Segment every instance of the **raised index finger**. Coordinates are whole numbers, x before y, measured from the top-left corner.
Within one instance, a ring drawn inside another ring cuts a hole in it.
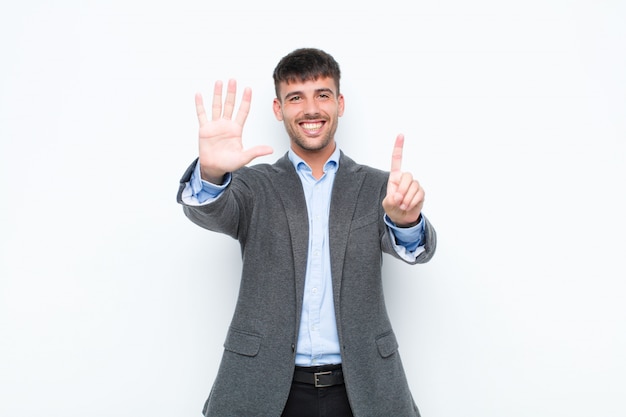
[[[391,172],[396,172],[401,170],[403,152],[404,138],[404,134],[399,134],[396,139],[393,150],[392,155],[391,168]]]
[[[250,109],[251,103],[251,97],[252,93],[250,88],[246,87],[244,90],[241,103],[235,119],[236,122],[242,126],[243,126],[247,118]]]

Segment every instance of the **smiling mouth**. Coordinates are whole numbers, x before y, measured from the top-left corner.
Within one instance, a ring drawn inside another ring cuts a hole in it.
[[[325,123],[320,121],[318,122],[304,122],[300,123],[300,126],[305,130],[311,132],[315,132],[321,129],[324,124]]]

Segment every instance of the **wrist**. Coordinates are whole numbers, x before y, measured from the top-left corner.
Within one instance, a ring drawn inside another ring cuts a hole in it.
[[[416,226],[421,222],[422,218],[421,212],[418,217],[414,222],[406,223],[398,223],[394,221],[394,223],[397,227],[402,228],[408,228]]]
[[[202,168],[202,166],[200,167],[201,179],[203,180],[216,185],[222,185],[224,182],[224,180],[226,173],[222,172],[216,173]]]

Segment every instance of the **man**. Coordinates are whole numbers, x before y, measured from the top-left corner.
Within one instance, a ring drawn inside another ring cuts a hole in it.
[[[290,139],[290,150],[274,164],[246,165],[254,159],[273,152],[267,145],[244,149],[241,136],[251,101],[251,89],[244,89],[241,104],[233,119],[237,83],[230,79],[223,102],[221,81],[215,83],[210,120],[206,114],[201,95],[195,95],[199,126],[199,158],[190,166],[181,181],[178,198],[190,220],[207,229],[229,235],[239,241],[243,260],[239,298],[226,339],[219,371],[203,411],[205,416],[226,417],[414,417],[420,414],[411,396],[398,351],[398,345],[384,305],[381,277],[383,251],[410,264],[427,262],[434,255],[437,234],[422,213],[424,191],[410,173],[400,171],[404,136],[398,135],[393,149],[390,173],[355,163],[338,149],[334,136],[344,109],[344,97],[340,92],[340,68],[332,56],[318,49],[302,48],[283,57],[273,72],[276,94],[272,107],[277,120],[283,122]]]

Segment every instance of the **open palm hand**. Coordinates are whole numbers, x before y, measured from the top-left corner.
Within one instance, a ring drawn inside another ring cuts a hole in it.
[[[207,116],[201,94],[196,94],[195,100],[197,115],[199,123],[199,159],[202,178],[213,183],[220,184],[225,174],[237,170],[256,158],[273,152],[271,147],[263,145],[256,146],[246,150],[243,146],[242,137],[243,128],[249,112],[251,100],[251,91],[248,87],[243,91],[242,101],[234,119],[232,118],[235,104],[236,90],[236,80],[229,80],[226,97],[222,105],[222,96],[223,84],[220,80],[215,82],[211,113],[211,120]]]

